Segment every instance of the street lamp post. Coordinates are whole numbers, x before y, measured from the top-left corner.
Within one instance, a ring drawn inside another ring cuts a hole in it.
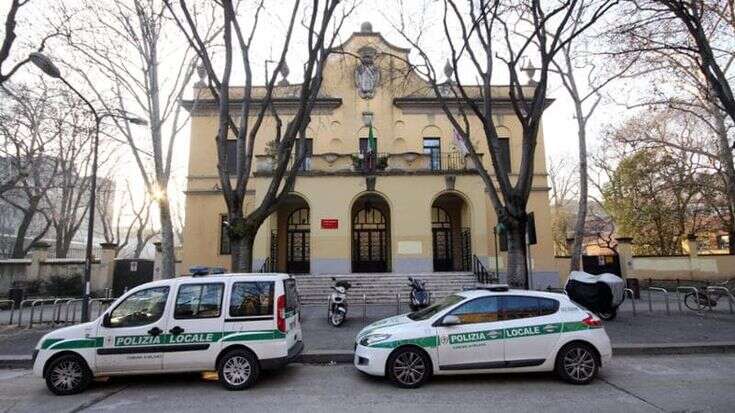
[[[115,117],[126,120],[137,125],[145,125],[148,123],[143,119],[109,112],[100,114],[98,112],[88,99],[75,88],[62,76],[60,71],[56,65],[45,55],[39,52],[35,52],[30,54],[29,58],[31,62],[49,76],[60,80],[70,89],[88,106],[94,117],[95,121],[95,132],[93,142],[93,153],[91,177],[88,223],[84,271],[84,288],[82,304],[82,311],[81,322],[89,322],[89,313],[91,274],[94,225],[96,198],[98,159],[99,132],[101,121],[106,117]]]

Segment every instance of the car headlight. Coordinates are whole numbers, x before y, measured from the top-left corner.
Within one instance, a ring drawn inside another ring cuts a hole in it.
[[[384,341],[390,338],[392,336],[388,334],[371,334],[364,337],[360,340],[360,344],[363,346],[369,346],[376,343]]]

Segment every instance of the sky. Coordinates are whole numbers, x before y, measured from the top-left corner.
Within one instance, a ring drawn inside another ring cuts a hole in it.
[[[409,45],[393,27],[401,18],[400,9],[405,12],[404,16],[410,27],[409,32],[424,31],[422,39],[437,67],[441,68],[448,55],[448,47],[442,40],[442,30],[435,30],[441,16],[441,3],[429,0],[406,0],[397,2],[389,0],[364,0],[355,10],[345,23],[338,42],[346,40],[353,31],[358,31],[361,23],[365,21],[371,22],[374,30],[382,33],[389,42],[405,47]],[[553,78],[547,95],[556,100],[544,115],[543,124],[547,159],[576,158],[577,148],[577,127],[573,115],[573,107],[565,90],[557,79]],[[263,72],[262,61],[280,53],[279,36],[283,33],[288,19],[289,7],[269,7],[281,0],[267,0],[267,24],[253,51],[256,62],[253,69],[256,74]],[[22,42],[33,44],[43,30],[42,16],[48,16],[49,6],[54,5],[54,0],[31,0],[30,5],[22,10],[21,21],[17,31]],[[170,193],[171,201],[175,204],[183,202],[183,192],[185,188],[186,164],[189,152],[189,139],[188,126],[177,139],[174,156],[174,175]],[[627,111],[625,107],[605,100],[590,123],[590,151],[594,152],[599,140],[599,135],[611,121],[624,118]],[[142,181],[135,166],[126,164],[132,162],[132,157],[123,157],[122,164],[115,173],[118,179],[131,181],[133,187],[141,187]],[[291,69],[290,80],[295,81],[300,77],[299,68],[302,60],[299,47],[292,47],[287,60]],[[174,56],[178,47],[184,47],[185,41],[180,35],[174,33],[166,38],[172,43]],[[468,67],[460,67],[460,75],[467,83],[474,75]],[[29,73],[20,74],[19,78],[39,75],[30,65],[24,69]],[[507,83],[507,77],[501,70],[497,75],[495,83]],[[7,1],[0,5],[0,15],[4,16],[7,9]],[[116,0],[99,0],[102,5]],[[145,139],[145,130],[141,130],[141,139]],[[56,53],[64,53],[62,48],[56,48]],[[164,76],[174,76],[176,73],[163,73]],[[244,10],[243,19],[251,14]],[[296,44],[303,42],[303,36]],[[236,84],[239,76],[234,76]],[[170,66],[169,71],[176,70]],[[52,40],[50,47],[54,47]]]

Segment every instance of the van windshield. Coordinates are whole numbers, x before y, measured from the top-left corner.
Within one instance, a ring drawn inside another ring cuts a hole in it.
[[[416,321],[420,321],[428,319],[432,317],[436,314],[464,300],[465,297],[458,295],[451,295],[447,297],[441,302],[434,304],[428,307],[418,311],[409,314],[408,317],[412,320]]]

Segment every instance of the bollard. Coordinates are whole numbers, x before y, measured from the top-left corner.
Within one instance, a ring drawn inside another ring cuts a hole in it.
[[[400,293],[398,292],[396,292],[396,300],[397,310],[396,314],[399,315],[400,313]]]
[[[649,313],[652,313],[652,294],[650,284],[650,278],[649,280],[649,286],[647,290],[648,296],[648,301]]]
[[[634,316],[637,315],[636,307],[635,302],[634,293],[632,289],[626,288],[624,290],[624,295],[625,293],[629,294],[630,300],[632,305],[633,313]]]
[[[364,292],[363,297],[363,311],[362,320],[364,324],[366,320],[367,304],[367,296]]]

